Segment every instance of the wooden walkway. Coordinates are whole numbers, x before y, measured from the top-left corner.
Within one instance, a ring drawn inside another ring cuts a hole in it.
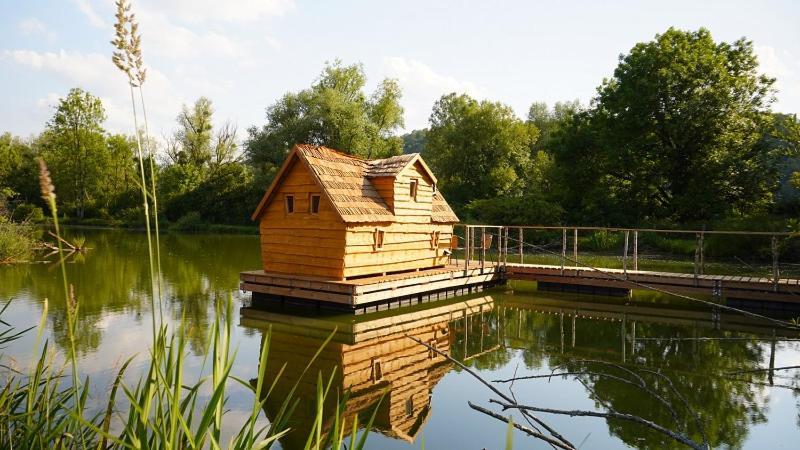
[[[595,269],[587,267],[565,267],[549,265],[506,263],[505,268],[505,277],[509,279],[538,281],[554,288],[563,287],[563,291],[590,292],[590,288],[597,287],[625,290],[654,288],[669,292],[693,295],[707,295],[728,300],[732,299],[792,303],[800,306],[800,279],[779,279],[777,285],[771,278],[765,278],[725,275],[701,275],[665,272],[612,269]]]

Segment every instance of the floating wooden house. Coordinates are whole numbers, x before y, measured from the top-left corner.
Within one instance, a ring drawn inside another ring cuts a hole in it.
[[[454,224],[459,220],[437,188],[437,179],[418,153],[375,160],[363,160],[328,148],[309,145],[295,145],[251,218],[260,222],[261,250],[264,273],[314,276],[334,280],[440,267],[447,265]]]

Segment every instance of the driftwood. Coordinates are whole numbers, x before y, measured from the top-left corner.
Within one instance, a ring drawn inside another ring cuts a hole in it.
[[[406,337],[436,353],[444,357],[455,364],[475,378],[487,387],[493,392],[508,403],[513,404],[514,400],[503,393],[467,366],[451,357],[447,354],[431,346],[412,336],[406,335]],[[555,430],[540,419],[528,411],[519,411],[545,429],[551,435],[564,444],[565,448],[574,449],[574,445]]]
[[[800,365],[793,366],[774,367],[770,368],[762,368],[743,370],[727,372],[727,374],[733,374],[754,373],[761,372],[776,371],[783,370],[800,369]]]
[[[611,410],[604,412],[577,410],[563,410],[548,408],[543,408],[527,405],[507,404],[493,399],[489,401],[498,404],[505,410],[511,409],[532,411],[564,415],[568,415],[572,417],[580,416],[587,417],[598,417],[625,420],[635,422],[666,435],[677,441],[697,450],[708,450],[708,445],[698,443],[681,433],[678,433],[646,419],[631,414],[621,413]]]
[[[574,450],[575,447],[566,445],[562,442],[545,435],[515,422],[513,422],[513,426],[531,436],[542,440],[552,445],[552,446],[566,450]],[[468,401],[468,405],[473,409],[508,424],[509,420],[508,418]]]

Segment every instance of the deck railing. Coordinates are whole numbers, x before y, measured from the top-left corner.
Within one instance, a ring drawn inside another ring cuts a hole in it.
[[[511,226],[458,224],[456,228],[463,260],[459,261],[467,272],[471,264],[476,263],[483,269],[487,267],[506,268],[508,264],[544,263],[560,265],[562,273],[568,267],[620,268],[626,278],[629,270],[640,271],[643,265],[655,266],[658,262],[674,271],[680,273],[691,270],[695,278],[705,274],[709,259],[707,253],[710,240],[714,240],[717,248],[724,247],[729,255],[727,259],[718,257],[714,263],[717,272],[728,270],[733,273],[748,273],[769,276],[776,290],[781,279],[781,250],[792,247],[792,258],[800,251],[800,242],[794,242],[797,234],[789,232],[722,230],[686,230],[643,228],[561,226]],[[581,240],[585,245],[598,237],[611,242],[606,249],[598,251],[596,243],[590,252],[579,253]],[[798,261],[784,259],[784,266],[800,271]],[[645,246],[651,254],[642,258],[642,237],[645,236]],[[676,245],[681,247],[680,251],[663,250],[665,245]],[[666,253],[672,260],[662,259]]]

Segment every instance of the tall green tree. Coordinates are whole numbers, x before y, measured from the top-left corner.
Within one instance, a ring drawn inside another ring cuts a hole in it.
[[[493,198],[498,196],[522,194],[526,186],[526,174],[531,168],[531,146],[537,136],[536,127],[523,121],[516,116],[511,108],[498,102],[478,101],[465,94],[459,95],[453,93],[442,96],[434,105],[424,153],[425,158],[439,178],[442,190],[450,201],[457,205],[464,205],[471,200]]]
[[[775,187],[779,157],[758,142],[770,130],[772,119],[769,108],[774,99],[773,79],[760,74],[752,43],[742,38],[732,43],[716,43],[708,30],[684,31],[671,28],[651,41],[638,44],[621,58],[612,78],[603,81],[590,111],[572,124],[573,135],[565,138],[557,156],[574,200],[582,195],[574,189],[586,189],[571,181],[580,178],[591,180],[593,194],[603,194],[606,200],[602,208],[626,209],[627,221],[647,219],[706,220],[733,214],[751,213],[768,205]],[[566,209],[582,206],[571,204]]]
[[[527,122],[535,126],[539,131],[539,135],[534,145],[534,149],[548,152],[552,151],[552,146],[553,136],[568,119],[574,114],[582,108],[578,100],[563,102],[556,102],[551,110],[545,102],[533,102],[529,109],[527,118]]]
[[[291,147],[297,143],[324,145],[367,158],[375,158],[401,154],[403,141],[394,133],[403,126],[403,109],[400,105],[401,91],[397,82],[391,79],[384,79],[373,94],[369,96],[363,91],[366,81],[363,66],[359,64],[345,65],[339,60],[326,65],[317,81],[310,88],[294,93],[287,93],[278,101],[266,109],[267,121],[261,128],[250,127],[245,145],[245,153],[250,163],[257,169],[268,173],[281,164]]]
[[[37,168],[34,161],[36,154],[35,150],[31,144],[9,133],[3,133],[0,137],[0,189],[12,190],[17,200],[24,202],[37,203],[40,196],[37,181]]]
[[[66,97],[60,99],[53,116],[48,122],[42,138],[43,154],[53,174],[53,178],[59,189],[61,202],[79,218],[83,218],[89,205],[94,203],[96,194],[100,193],[99,186],[102,180],[103,170],[107,163],[108,156],[102,124],[107,117],[100,99],[79,88],[73,88]]]

